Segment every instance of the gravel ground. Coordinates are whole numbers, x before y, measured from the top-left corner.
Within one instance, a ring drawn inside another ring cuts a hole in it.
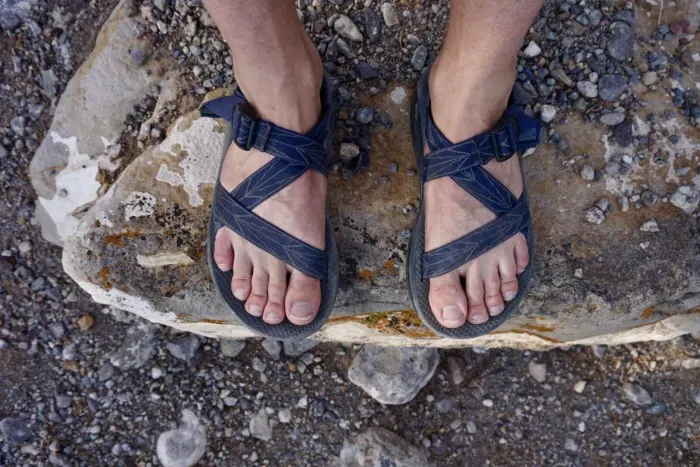
[[[669,342],[590,348],[575,347],[539,354],[509,350],[442,351],[435,375],[410,403],[383,406],[348,380],[348,369],[360,347],[321,344],[294,357],[290,348],[280,354],[277,344],[250,340],[243,344],[180,335],[112,309],[102,309],[74,285],[61,269],[60,249],[43,241],[32,220],[35,198],[25,171],[50,122],[53,106],[68,80],[94,45],[95,34],[116,1],[30,0],[31,10],[25,15],[14,0],[0,0],[0,67],[3,78],[0,88],[0,192],[6,208],[0,212],[0,431],[0,464],[113,465],[157,465],[156,444],[160,434],[175,427],[187,408],[202,426],[207,445],[200,465],[325,465],[333,462],[347,439],[369,426],[385,426],[421,449],[434,465],[475,465],[700,464],[700,425],[697,415],[700,404],[700,342],[688,336]],[[360,141],[372,127],[353,102],[357,95],[382,91],[393,80],[414,80],[439,47],[439,32],[447,17],[446,2],[419,2],[410,10],[397,2],[397,21],[406,26],[415,25],[414,34],[400,35],[389,27],[362,47],[328,32],[326,19],[342,11],[367,34],[369,24],[387,21],[376,1],[373,8],[376,18],[359,2],[326,1],[322,16],[304,12],[304,19],[326,61],[327,70],[338,78],[346,115],[346,142]],[[548,61],[568,62],[596,50],[595,32],[579,34],[567,47],[553,47],[572,18],[579,28],[592,28],[591,22],[624,21],[625,10],[608,10],[609,2],[562,2],[549,2],[534,27],[539,43],[525,42],[518,87],[531,96],[543,120],[585,107],[586,118],[601,118],[601,104],[582,102],[580,95],[593,96],[598,74],[623,74],[628,81],[649,71],[620,66],[610,59],[565,73],[577,85],[564,92],[554,91],[563,74],[540,71],[531,81],[542,46]],[[200,54],[191,51],[199,38],[158,30],[158,21],[172,25],[174,14],[168,2],[140,2],[152,12],[152,54],[169,54],[192,74],[190,91],[197,95],[232,81],[221,50],[209,42]],[[698,116],[696,94],[672,91],[680,113],[692,121]],[[626,28],[621,24],[614,41],[610,57],[625,55]],[[616,94],[616,80],[596,84],[595,92]],[[650,68],[658,68],[675,57],[650,56]],[[151,104],[146,103],[134,113],[133,131]],[[636,106],[633,95],[620,102],[631,113]],[[663,40],[674,25],[657,32]],[[214,34],[210,25],[198,35]],[[615,134],[624,144],[625,130]]]

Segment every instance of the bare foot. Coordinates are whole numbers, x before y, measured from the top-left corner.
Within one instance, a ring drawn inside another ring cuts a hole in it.
[[[251,315],[261,317],[267,324],[279,324],[286,318],[296,325],[306,325],[312,321],[319,309],[321,300],[320,280],[307,276],[257,247],[226,227],[222,227],[216,234],[214,260],[222,271],[233,269],[232,292],[235,297],[245,302],[245,308]],[[312,170],[307,170],[302,176],[273,196],[256,207],[253,212],[293,236],[321,250],[325,249],[325,222],[327,181],[325,176]],[[244,92],[261,117],[283,128],[302,133],[308,132],[316,123],[321,112],[320,92],[322,75],[319,61],[318,72],[313,74],[313,78],[290,82],[278,88],[267,88],[268,92],[258,99],[251,99],[256,94],[244,88]],[[273,157],[256,150],[245,151],[232,144],[228,150],[221,170],[221,184],[229,192]]]
[[[481,256],[444,275],[430,279],[429,301],[433,312],[439,322],[447,328],[457,328],[465,323],[482,324],[503,311],[506,303],[514,298],[518,289],[517,275],[525,269],[529,261],[527,244],[523,234],[519,233]],[[431,112],[436,125],[452,141],[456,143],[491,129],[504,113],[513,83],[513,75],[507,72],[486,81],[483,77],[475,77],[472,83],[468,77],[454,78],[440,69],[437,62],[431,71],[430,84]],[[424,248],[428,251],[448,243],[493,220],[495,215],[447,176],[425,183],[426,240]],[[491,161],[484,167],[509,189],[516,198],[520,198],[523,188],[519,159],[517,155],[503,162]],[[461,277],[465,278],[465,288],[461,282]]]

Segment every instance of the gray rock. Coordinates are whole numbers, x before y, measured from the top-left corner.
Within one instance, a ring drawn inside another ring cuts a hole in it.
[[[146,59],[146,54],[142,49],[138,48],[134,48],[131,52],[130,55],[131,59],[136,65],[141,66],[145,63]]]
[[[412,57],[411,62],[412,65],[415,70],[420,71],[424,68],[427,58],[428,54],[428,50],[426,46],[420,44],[415,50]]]
[[[365,31],[366,34],[370,43],[375,43],[379,40],[381,33],[381,21],[378,14],[373,10],[368,8],[363,12],[363,16]]]
[[[172,430],[161,433],[158,438],[156,448],[158,460],[166,467],[187,467],[195,465],[205,453],[207,441],[205,428],[192,411],[185,409],[180,423],[177,429]]]
[[[360,152],[360,149],[358,145],[354,143],[341,143],[339,151],[340,159],[345,165],[350,164],[354,159],[358,157]]]
[[[267,338],[262,341],[261,345],[266,352],[275,360],[279,360],[282,349],[282,344],[278,340]]]
[[[606,218],[605,214],[598,206],[593,206],[586,211],[585,217],[588,222],[597,225],[601,224]]]
[[[377,401],[384,404],[404,404],[413,399],[432,377],[439,361],[439,356],[435,348],[417,348],[413,347],[405,348],[372,346],[366,345],[355,357],[349,369],[348,376],[353,383],[359,386]]]
[[[63,348],[62,352],[62,356],[63,360],[75,360],[77,356],[77,347],[75,343],[70,343]]]
[[[316,347],[320,343],[310,339],[299,339],[297,340],[283,341],[283,346],[285,355],[293,357],[298,357]]]
[[[697,390],[693,392],[692,396],[693,400],[696,404],[700,405],[700,390]]]
[[[589,81],[579,81],[576,85],[577,89],[582,96],[589,98],[594,98],[598,96],[598,87],[594,84]]]
[[[700,195],[688,186],[680,186],[673,194],[670,199],[671,204],[681,209],[691,215],[697,208],[700,203]]]
[[[141,368],[151,356],[155,348],[157,337],[155,328],[147,324],[138,324],[131,327],[127,330],[127,334],[119,348],[113,354],[110,359],[112,365],[123,370]]]
[[[531,375],[537,382],[542,383],[546,380],[547,372],[547,367],[545,363],[540,363],[534,360],[531,360],[528,365],[528,369]]]
[[[621,112],[613,112],[609,113],[601,114],[600,121],[603,125],[610,126],[615,126],[621,124],[625,119],[625,114]]]
[[[24,136],[25,132],[26,118],[23,116],[17,116],[12,118],[10,122],[10,127],[15,134],[20,137]]]
[[[381,12],[385,23],[387,27],[391,27],[396,25],[400,22],[398,13],[394,5],[390,2],[386,2],[381,5]]]
[[[554,106],[545,104],[541,107],[540,114],[540,118],[543,122],[548,123],[554,120],[556,116],[557,111]]]
[[[628,84],[624,77],[620,75],[605,75],[600,78],[598,85],[598,89],[600,98],[606,101],[611,102],[617,100],[621,94],[627,90]]]
[[[292,413],[291,409],[287,408],[284,408],[279,410],[278,415],[279,421],[282,423],[289,423],[292,419]]]
[[[527,46],[523,51],[523,55],[528,58],[532,58],[537,56],[541,54],[541,49],[536,42],[532,41],[530,41]]]
[[[98,370],[98,378],[100,382],[106,381],[112,378],[114,374],[114,367],[108,361],[104,361]]]
[[[334,27],[335,31],[343,37],[350,40],[359,42],[363,41],[363,36],[359,29],[355,24],[348,16],[342,14],[337,17],[334,23]]]
[[[624,22],[619,21],[611,24],[611,35],[607,44],[607,49],[608,55],[614,59],[621,62],[626,61],[631,56],[633,43],[633,34],[631,26]]]
[[[630,401],[637,405],[645,406],[649,405],[653,402],[651,396],[640,384],[627,382],[623,384],[622,389],[625,394]]]
[[[166,347],[173,356],[186,362],[189,364],[193,364],[198,360],[200,341],[194,334],[186,334],[181,336],[180,336],[167,343]]]
[[[382,427],[372,427],[365,430],[350,440],[345,440],[340,455],[340,466],[345,467],[388,467],[392,466],[411,467],[423,467],[429,464],[427,459],[421,450],[396,434]]]
[[[53,337],[57,340],[59,340],[64,336],[65,332],[65,328],[62,323],[58,322],[53,322],[55,323],[51,323],[48,327],[49,331]]]
[[[25,1],[13,0],[2,0],[0,3],[0,28],[6,31],[10,31],[16,28],[25,20],[29,17],[30,10],[37,2],[37,0],[29,0]]]
[[[603,14],[601,10],[597,9],[595,9],[588,13],[588,18],[591,26],[595,26],[594,27],[599,25],[602,19]]]
[[[595,170],[591,165],[587,164],[585,164],[581,169],[580,174],[583,180],[592,181],[595,179]]]
[[[11,444],[17,445],[21,444],[30,439],[31,435],[31,431],[30,427],[26,421],[19,418],[9,417],[0,421],[0,433],[5,441]]]
[[[356,70],[357,74],[361,79],[366,80],[375,79],[379,77],[379,74],[377,70],[371,66],[368,62],[364,61],[359,61],[356,66]]]
[[[61,408],[67,408],[71,406],[72,404],[72,399],[70,396],[64,395],[58,395],[55,397],[56,407]]]
[[[466,369],[465,368],[464,362],[461,358],[453,356],[447,357],[447,363],[450,377],[454,385],[459,385],[464,382]]]
[[[220,349],[222,354],[227,357],[235,357],[244,349],[246,344],[245,340],[222,339],[220,342]]]
[[[647,71],[649,72],[645,72],[642,76],[642,82],[647,86],[654,84],[658,81],[658,73],[654,71]]]
[[[577,452],[579,448],[578,444],[572,439],[568,438],[565,441],[565,447],[564,445],[565,450],[572,452]]]
[[[358,122],[365,124],[371,123],[374,117],[374,110],[370,107],[362,107],[357,111],[357,115],[356,117]]]
[[[265,408],[261,408],[251,419],[249,425],[250,435],[263,441],[268,441],[272,439],[272,428],[269,422],[269,418]]]
[[[449,397],[445,397],[436,403],[436,407],[439,413],[447,413],[451,411],[454,407],[454,401],[453,399]]]

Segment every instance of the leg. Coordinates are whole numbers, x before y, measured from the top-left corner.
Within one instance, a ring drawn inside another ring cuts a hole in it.
[[[516,60],[521,41],[540,7],[543,0],[453,0],[448,29],[441,52],[432,69],[430,79],[430,92],[432,115],[437,125],[450,140],[457,142],[491,129],[505,111],[515,77]],[[479,325],[504,310],[504,304],[516,295],[518,284],[516,275],[524,270],[528,262],[528,251],[524,236],[519,234],[453,272],[431,279],[430,286],[430,305],[438,320],[446,327],[459,328],[466,320]],[[442,178],[428,182],[425,187],[426,215],[426,251],[447,243],[492,220],[496,216],[449,178]],[[523,189],[518,157],[514,157],[504,162],[491,161],[485,167],[518,198]],[[460,276],[465,278],[466,288],[461,287]]]
[[[323,72],[320,58],[298,19],[293,0],[205,0],[205,4],[231,50],[237,83],[261,117],[281,127],[303,133],[309,131],[317,121],[321,110],[320,93]],[[215,246],[215,261],[222,271],[233,269],[232,292],[240,300],[246,300],[246,310],[251,314],[262,317],[269,324],[281,323],[286,315],[291,322],[300,325],[310,323],[320,307],[320,282],[292,269],[276,258],[264,252],[226,228],[222,228],[217,234]],[[326,182],[325,176],[309,170],[292,184],[255,208],[254,212],[283,230],[317,248],[324,249]],[[246,152],[231,144],[222,167],[221,182],[227,190],[233,189],[256,170],[270,160],[270,156],[255,150]]]

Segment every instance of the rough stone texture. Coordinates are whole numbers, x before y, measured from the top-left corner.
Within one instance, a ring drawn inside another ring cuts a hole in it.
[[[585,212],[600,199],[617,200],[634,186],[647,184],[660,194],[669,191],[675,175],[668,167],[650,168],[632,174],[604,174],[602,181],[590,184],[573,171],[562,171],[554,145],[544,145],[523,161],[535,224],[537,272],[519,314],[491,334],[469,341],[439,339],[426,329],[412,311],[405,284],[406,238],[400,234],[413,224],[413,213],[403,214],[403,206],[417,203],[418,180],[407,171],[416,170],[408,127],[409,96],[391,100],[392,89],[365,101],[366,105],[387,113],[393,122],[391,130],[380,128],[373,133],[371,170],[344,181],[338,172],[330,175],[329,205],[341,259],[341,282],[334,315],[314,338],[319,340],[426,346],[508,346],[541,349],[571,344],[611,344],[653,339],[665,339],[700,330],[700,287],[697,228],[692,218],[666,202],[642,210],[612,211],[600,226],[585,223]],[[223,126],[214,120],[198,118],[196,111],[177,119],[163,143],[148,149],[126,168],[116,183],[83,217],[78,230],[65,244],[64,269],[97,301],[131,311],[153,321],[208,336],[238,338],[252,335],[234,319],[214,293],[208,271],[204,249],[208,209],[223,142]],[[575,154],[589,154],[587,163],[599,171],[626,151],[611,140],[610,130],[596,123],[585,123],[575,114],[557,128]],[[678,119],[662,122],[682,137],[678,145],[660,141],[655,148],[678,160],[690,160],[698,149],[699,131]],[[669,105],[663,94],[639,87],[649,106],[638,111],[634,131],[643,134],[645,116],[650,112],[661,114]],[[125,200],[134,193],[149,193],[157,200],[152,214],[125,219]],[[638,228],[653,217],[662,233],[641,232]],[[172,258],[172,262],[143,260],[154,256]],[[403,169],[391,174],[390,164],[395,163]],[[383,175],[389,182],[377,183]]]
[[[115,9],[97,37],[95,49],[69,82],[57,105],[52,124],[32,161],[29,171],[33,186],[39,195],[36,215],[42,225],[42,233],[47,240],[59,244],[76,231],[81,212],[98,198],[102,184],[101,171],[112,172],[118,167],[119,161],[115,160],[120,151],[118,140],[125,127],[125,118],[156,83],[166,80],[161,65],[155,60],[149,61],[143,68],[132,61],[129,51],[143,41],[138,38],[138,24],[135,18],[126,16],[126,1],[122,1]]]
[[[413,467],[422,467],[428,465],[428,461],[422,451],[398,435],[382,427],[370,427],[353,438],[344,442],[340,456],[340,466],[345,467],[381,467],[390,466]]]
[[[404,404],[412,400],[431,378],[439,362],[439,355],[435,349],[382,347],[369,345],[364,347],[355,357],[348,371],[348,378],[355,384],[361,387],[378,402],[385,404]]]

